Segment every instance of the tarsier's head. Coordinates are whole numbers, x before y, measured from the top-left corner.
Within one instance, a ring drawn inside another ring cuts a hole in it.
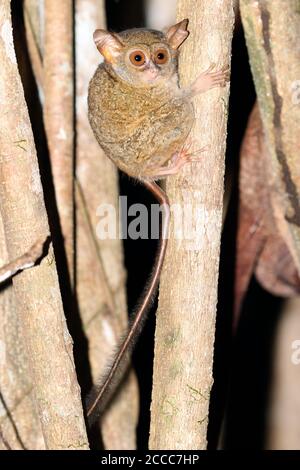
[[[110,66],[121,79],[135,86],[155,86],[159,84],[164,80],[169,80],[177,71],[178,50],[189,34],[187,30],[188,20],[186,19],[171,27],[165,32],[143,29],[133,29],[121,32],[117,34],[102,30],[96,30],[94,34],[94,40],[98,49],[103,56],[106,64]]]

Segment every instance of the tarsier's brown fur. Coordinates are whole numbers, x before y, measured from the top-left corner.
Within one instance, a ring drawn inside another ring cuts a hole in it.
[[[90,83],[88,101],[90,124],[99,143],[109,158],[125,173],[142,181],[161,202],[167,203],[167,197],[153,181],[176,173],[185,164],[195,160],[183,147],[194,123],[194,111],[191,98],[197,94],[218,86],[224,86],[228,78],[228,66],[215,72],[213,63],[189,88],[181,89],[178,82],[178,63],[179,47],[188,36],[188,20],[184,20],[170,28],[165,32],[143,29],[133,29],[116,34],[98,29],[94,34],[94,40],[100,52],[104,57],[104,63],[100,65]],[[142,303],[113,363],[112,367],[92,395],[87,413],[89,418],[94,414],[103,398],[122,361],[138,333],[147,311],[150,298],[156,289],[167,243],[162,236],[160,250],[152,277]],[[166,224],[162,230],[166,236],[167,228]]]
[[[134,177],[155,177],[155,168],[163,166],[169,161],[172,155],[182,147],[191,129],[194,119],[193,106],[189,98],[180,95],[178,84],[177,69],[178,50],[173,50],[170,68],[175,74],[153,86],[144,86],[138,87],[122,80],[111,67],[104,63],[100,65],[90,84],[89,95],[89,109],[90,123],[101,146],[105,152],[118,166],[121,170]],[[146,44],[148,47],[156,43],[163,43],[168,49],[169,47],[164,34],[154,31],[136,30],[119,34],[126,47],[139,44]]]

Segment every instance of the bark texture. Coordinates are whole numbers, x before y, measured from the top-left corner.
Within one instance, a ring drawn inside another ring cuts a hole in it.
[[[192,135],[195,140],[194,150],[209,144],[209,150],[201,157],[201,161],[185,167],[179,175],[167,181],[167,190],[171,203],[176,203],[183,207],[186,203],[185,216],[190,225],[182,239],[174,238],[176,221],[173,214],[169,245],[162,276],[161,283],[155,340],[154,378],[151,411],[150,449],[205,449],[207,444],[207,430],[210,394],[213,381],[212,374],[217,296],[220,243],[222,220],[224,165],[228,98],[228,86],[224,89],[213,89],[195,100],[196,120]],[[217,68],[230,64],[232,35],[234,19],[232,0],[221,0],[217,2],[203,1],[196,10],[193,0],[178,0],[177,19],[189,18],[191,35],[182,48],[180,63],[181,86],[187,85],[214,61]]]
[[[300,141],[299,136],[300,104],[300,47],[299,43],[300,27],[299,0],[292,0],[288,2],[284,0],[240,0],[241,12],[255,85],[258,97],[258,101],[269,153],[269,160],[268,164],[270,179],[270,183],[274,188],[272,202],[276,225],[282,237],[285,241],[294,260],[295,265],[300,273],[300,170],[299,159]]]
[[[57,205],[68,265],[71,285],[74,279],[74,135],[73,120],[74,112],[73,101],[74,97],[73,58],[73,0],[45,0],[45,24],[44,63],[44,81],[45,103],[44,112],[47,137]]]
[[[44,449],[45,445],[40,423],[34,400],[34,392],[32,384],[32,379],[30,375],[25,341],[22,332],[22,325],[16,307],[14,291],[11,283],[1,289],[0,298],[0,429],[2,435],[0,439],[0,450],[8,449],[3,440],[7,442],[11,449],[29,449],[33,450],[38,449]],[[0,252],[1,264],[9,262],[2,218],[1,216],[0,221]]]
[[[46,449],[84,449],[88,448],[79,390],[72,355],[72,341],[68,333],[65,321],[52,246],[50,246],[48,255],[39,265],[16,276],[13,281],[13,290],[20,330],[26,346],[28,358],[28,383],[34,385],[35,404],[37,409]],[[47,237],[49,231],[35,147],[21,82],[18,71],[13,43],[9,0],[3,0],[0,6],[0,61],[1,65],[0,84],[1,121],[0,126],[0,206],[9,260],[15,259],[27,251],[38,238]]]

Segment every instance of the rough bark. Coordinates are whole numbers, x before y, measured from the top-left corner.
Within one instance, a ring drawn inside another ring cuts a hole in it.
[[[48,255],[40,265],[19,274],[13,279],[13,289],[19,321],[19,326],[28,353],[28,382],[34,384],[34,395],[46,448],[51,449],[83,449],[88,448],[80,396],[72,355],[72,341],[68,333],[65,321],[52,246],[50,246]],[[0,6],[0,60],[1,64],[0,85],[1,120],[0,129],[0,203],[9,260],[14,259],[26,252],[38,238],[47,237],[49,231],[35,147],[20,77],[18,72],[13,43],[9,0],[3,0]]]
[[[68,265],[71,285],[74,279],[74,136],[73,119],[74,113],[73,100],[74,96],[73,57],[73,0],[45,0],[45,31],[44,54],[44,81],[45,103],[44,111],[46,131],[51,163],[57,205]]]
[[[171,203],[190,204],[193,209],[190,227],[193,232],[193,238],[174,239],[174,215],[171,225],[170,241],[162,275],[156,328],[155,343],[154,378],[151,411],[150,449],[205,449],[207,444],[207,429],[210,393],[213,381],[212,377],[220,243],[222,220],[223,190],[228,94],[228,88],[209,91],[195,100],[196,120],[192,135],[195,150],[209,144],[209,149],[199,162],[185,167],[179,175],[167,181],[167,190]],[[187,85],[213,62],[219,68],[230,63],[231,43],[234,18],[232,0],[202,1],[201,8],[196,9],[193,0],[178,0],[177,19],[189,18],[191,35],[182,48],[180,63],[181,85]],[[185,215],[190,217],[191,211],[186,207]]]
[[[14,276],[20,272],[27,269],[31,268],[40,260],[41,260],[44,255],[45,246],[47,240],[40,240],[34,244],[27,252],[16,259],[12,261],[8,262],[3,266],[1,266],[0,271],[0,285],[10,280]]]
[[[300,271],[300,167],[298,160],[300,145],[299,133],[300,111],[299,103],[300,51],[299,41],[300,27],[299,1],[272,0],[241,0],[240,5],[242,18],[258,100],[269,152],[269,166],[270,182],[274,188],[272,202],[276,225],[282,237],[286,242],[299,273]]]
[[[119,337],[127,322],[127,315],[125,285],[126,280],[123,263],[122,243],[119,239],[100,241],[95,234],[98,222],[97,209],[100,204],[109,204],[118,210],[118,177],[116,168],[104,154],[94,137],[87,118],[87,92],[89,82],[100,60],[100,56],[94,44],[92,36],[96,28],[105,28],[104,0],[76,0],[76,121],[77,143],[76,147],[77,177],[76,203],[77,225],[77,241],[76,245],[77,259],[76,265],[77,275],[76,291],[85,333],[89,343],[89,355],[93,380],[98,380],[112,352],[115,348]],[[106,449],[134,449],[136,445],[136,430],[138,407],[138,395],[135,377],[132,372],[124,388],[101,421],[101,427],[104,444]]]
[[[30,374],[28,370],[28,361],[26,351],[26,345],[22,334],[21,323],[16,308],[14,292],[11,283],[1,288],[0,299],[0,429],[2,435],[0,439],[0,450],[8,449],[4,442],[4,439],[11,449],[43,449],[45,446],[40,423],[34,401],[34,394]],[[0,253],[1,263],[6,263],[9,261],[8,257],[3,224],[2,217],[0,217]]]

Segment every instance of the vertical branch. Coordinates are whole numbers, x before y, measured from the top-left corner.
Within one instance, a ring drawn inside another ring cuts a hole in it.
[[[44,26],[45,22],[44,13],[44,1],[41,2],[37,0],[24,0],[24,5],[23,5],[25,29],[28,50],[34,75],[36,79],[36,84],[42,98],[43,98],[43,61],[44,39]]]
[[[162,275],[155,340],[154,378],[151,413],[150,449],[206,449],[210,392],[213,381],[212,374],[217,296],[220,241],[222,221],[223,187],[228,97],[228,88],[214,89],[198,97],[195,101],[196,120],[192,135],[195,140],[194,149],[210,145],[201,162],[185,167],[179,175],[167,181],[167,190],[171,203],[177,203],[183,208],[184,222],[189,224],[182,239],[175,238],[174,215],[172,224],[168,250]],[[202,1],[201,8],[196,9],[194,0],[178,0],[177,19],[189,18],[191,35],[183,47],[180,65],[181,84],[186,85],[213,62],[219,68],[230,63],[231,45],[234,17],[232,0]]]
[[[127,322],[126,296],[122,244],[120,240],[98,240],[96,233],[96,228],[99,221],[97,210],[101,204],[107,204],[118,212],[118,176],[116,168],[101,150],[91,130],[87,116],[87,92],[89,82],[100,60],[100,56],[93,42],[93,31],[98,28],[105,28],[104,0],[76,0],[76,132],[77,136],[76,155],[76,206],[77,230],[76,251],[77,255],[76,268],[77,275],[76,290],[84,330],[89,342],[89,355],[93,380],[98,380],[112,352],[115,348],[119,337]],[[104,445],[108,449],[134,449],[136,445],[136,428],[138,409],[138,392],[134,374],[131,373],[124,387],[101,421],[101,428]]]
[[[30,17],[29,19],[32,31],[34,31],[34,40],[37,45],[39,55],[42,56],[44,48],[44,0],[24,0],[25,14],[25,21],[28,14]]]
[[[12,449],[44,449],[45,446],[38,414],[34,402],[34,392],[31,380],[32,380],[29,368],[28,359],[26,352],[26,343],[24,340],[22,329],[22,323],[18,315],[13,287],[10,283],[5,286],[1,286],[0,299],[0,430],[2,435],[0,437],[0,449],[6,450],[7,446],[3,440],[7,442]],[[2,218],[0,215],[0,255],[1,265],[9,262]]]
[[[13,287],[20,326],[28,354],[30,381],[34,386],[35,398],[45,444],[47,449],[83,449],[88,448],[79,390],[72,355],[72,342],[67,329],[64,316],[52,246],[50,246],[47,258],[43,259],[40,265],[19,274],[13,279]],[[35,147],[29,118],[17,65],[13,43],[10,8],[10,0],[3,0],[0,5],[0,61],[1,65],[0,86],[1,119],[0,124],[0,205],[3,222],[9,260],[13,260],[28,250],[36,240],[47,236],[49,231]]]
[[[272,205],[276,224],[280,234],[285,241],[291,253],[299,273],[300,271],[300,171],[299,158],[300,84],[300,54],[299,43],[300,25],[299,0],[292,0],[288,2],[281,0],[274,1],[268,0],[241,0],[240,4],[242,20],[258,99],[259,106],[268,148],[268,161],[269,183],[273,188],[272,195]]]
[[[74,114],[73,103],[74,92],[73,61],[73,0],[45,0],[45,31],[44,58],[45,124],[50,155],[57,204],[68,264],[70,280],[73,285],[74,271],[74,184],[74,139],[73,118]]]

